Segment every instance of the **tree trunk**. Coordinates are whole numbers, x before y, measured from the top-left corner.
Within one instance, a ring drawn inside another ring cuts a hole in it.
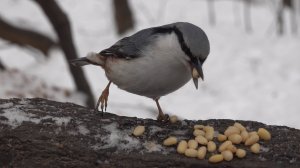
[[[47,55],[50,48],[58,44],[48,37],[37,32],[32,31],[16,27],[8,23],[0,17],[0,37],[6,40],[19,45],[26,46],[30,46],[39,50],[44,54]]]
[[[291,25],[291,31],[293,34],[297,34],[298,30],[298,26],[297,15],[297,6],[296,8],[297,2],[295,2],[300,0],[292,0],[291,3],[290,11],[291,21],[290,19]]]
[[[250,33],[251,31],[252,33],[252,29],[251,16],[251,0],[245,0],[244,3],[244,19],[246,32]]]
[[[282,0],[280,0],[278,5],[277,8],[277,31],[278,35],[282,35],[284,32],[284,19],[283,17],[284,5]]]
[[[211,26],[215,26],[216,24],[216,16],[215,7],[214,3],[215,5],[215,0],[207,0],[208,6],[208,10],[209,22]]]
[[[0,59],[0,61],[0,70],[5,70],[5,67],[2,63]]]
[[[134,27],[134,22],[133,18],[132,13],[127,0],[115,0],[113,1],[115,22],[116,23],[117,29],[118,34],[122,34],[126,32],[128,30]]]
[[[70,23],[67,17],[67,16],[58,5],[55,0],[33,0],[38,3],[43,10],[46,15],[52,24],[59,38],[60,45],[68,61],[69,60],[70,60],[78,58],[78,56],[74,46],[71,31]],[[79,91],[84,92],[87,96],[87,104],[90,108],[95,106],[94,98],[86,78],[82,69],[74,67],[69,64],[68,65],[69,69],[72,75],[75,82],[76,86]]]

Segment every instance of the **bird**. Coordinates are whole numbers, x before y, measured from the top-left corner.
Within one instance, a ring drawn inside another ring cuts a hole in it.
[[[157,121],[169,121],[169,116],[164,114],[159,103],[160,98],[179,89],[192,79],[197,90],[198,88],[198,78],[204,80],[204,76],[202,67],[210,52],[210,44],[206,33],[199,27],[191,23],[185,22],[176,22],[160,26],[143,29],[130,36],[122,38],[110,47],[99,52],[89,52],[86,57],[74,59],[70,63],[76,66],[93,65],[102,67],[108,80],[108,83],[99,98],[95,108],[96,112],[101,104],[101,112],[106,111],[108,100],[110,83],[117,85],[121,89],[134,94],[147,97],[153,99],[156,103],[158,111]]]

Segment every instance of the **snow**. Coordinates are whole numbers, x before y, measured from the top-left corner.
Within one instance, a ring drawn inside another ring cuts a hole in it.
[[[9,120],[0,121],[1,122],[8,125],[12,126],[13,129],[19,126],[24,122],[27,121],[32,122],[36,124],[38,124],[41,120],[39,118],[35,118],[35,116],[34,114],[26,113],[21,110],[17,108],[11,108],[7,109],[4,109],[3,112],[5,113],[0,113],[0,116],[2,116],[8,119]]]
[[[83,135],[86,135],[90,133],[90,131],[86,128],[87,127],[83,125],[79,125],[78,128],[79,133]]]
[[[160,145],[154,142],[149,141],[145,141],[147,142],[143,143],[143,145],[147,151],[147,152],[151,153],[152,152],[159,152],[163,150],[163,147]]]
[[[24,98],[22,97],[30,98],[37,97],[42,98],[46,98],[51,100],[62,101],[72,102],[77,103],[83,105],[84,103],[85,97],[82,93],[71,91],[68,89],[62,89],[58,87],[54,86],[50,86],[42,79],[32,75],[24,73],[18,70],[8,70],[6,71],[0,72],[0,86],[1,84],[0,95],[1,97],[10,98]],[[26,104],[26,100],[22,100],[25,102],[18,102],[21,104]]]
[[[98,137],[97,135],[94,137],[99,138],[100,138],[101,142],[104,142],[105,144],[106,145],[101,145],[97,144],[92,147],[95,150],[111,148],[115,147],[121,150],[132,151],[130,150],[136,149],[141,147],[141,144],[139,140],[133,137],[129,136],[131,134],[130,130],[119,130],[117,127],[117,123],[112,123],[102,127],[109,133],[108,135],[103,137],[104,136]]]
[[[13,106],[13,103],[9,102],[9,103],[0,104],[0,109],[4,109],[9,108]]]
[[[29,108],[31,105],[27,104],[30,102],[21,99],[20,104],[22,105],[17,105],[13,106],[13,103],[8,103],[0,104],[0,116],[4,117],[8,120],[1,120],[0,122],[4,124],[11,125],[12,129],[16,128],[21,125],[22,125],[23,122],[31,122],[37,124],[38,124],[43,120],[51,118],[51,119],[56,122],[54,123],[59,126],[63,126],[68,124],[72,118],[70,117],[56,117],[48,115],[43,117],[40,117],[34,114],[27,112],[23,111],[22,108],[25,107]],[[87,133],[88,130],[84,130],[84,128],[79,129],[80,134],[81,133]]]
[[[216,1],[216,27],[210,26],[207,14],[207,1],[183,0],[162,1],[157,0],[147,1],[130,0],[134,13],[136,28],[125,35],[129,35],[143,28],[165,24],[177,21],[188,21],[201,27],[208,35],[211,45],[211,52],[204,66],[205,82],[199,82],[199,89],[196,91],[191,81],[182,88],[160,99],[160,103],[165,113],[172,115],[176,114],[180,118],[197,120],[202,119],[218,119],[253,120],[275,125],[284,125],[300,129],[300,123],[298,122],[300,105],[300,79],[299,52],[300,44],[299,35],[295,36],[288,33],[282,37],[277,36],[274,28],[275,24],[270,0],[261,1],[260,5],[253,5],[251,9],[252,16],[253,33],[249,34],[245,33],[243,22],[243,4],[239,1]],[[112,18],[111,1],[107,0],[83,2],[78,0],[62,0],[58,1],[71,20],[75,44],[80,56],[84,56],[91,51],[97,52],[111,45],[120,38],[116,35]],[[53,99],[61,101],[82,102],[82,96],[73,96],[77,98],[65,98],[62,94],[49,90],[50,86],[65,88],[69,90],[75,88],[68,71],[67,62],[63,57],[62,52],[56,49],[52,50],[49,58],[42,59],[39,52],[30,50],[16,46],[0,49],[0,58],[8,68],[18,68],[25,76],[29,76],[30,82],[35,77],[47,84],[48,89],[42,88],[42,93],[47,92]],[[0,8],[0,15],[16,25],[20,25],[47,34],[54,39],[56,38],[54,31],[41,11],[32,1],[10,0],[2,0]],[[119,115],[134,116],[145,118],[156,118],[157,112],[155,104],[152,100],[125,92],[112,85],[109,99],[108,110]],[[4,92],[8,90],[12,91],[20,89],[23,97],[35,97],[39,95],[29,93],[41,86],[32,84],[22,85],[21,76],[9,77],[5,76],[4,72],[0,72],[0,98],[10,98]],[[108,82],[104,73],[99,67],[89,66],[83,68],[90,83],[96,100]],[[6,42],[0,40],[0,46],[4,46]],[[114,137],[115,133],[111,138],[115,141],[119,141]],[[12,93],[13,97],[18,96]],[[289,17],[287,12],[285,17]]]

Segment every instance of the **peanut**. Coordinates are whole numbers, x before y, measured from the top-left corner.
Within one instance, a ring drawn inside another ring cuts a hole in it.
[[[246,155],[246,151],[243,149],[237,149],[236,154],[237,157],[240,158],[244,158]]]
[[[185,156],[190,157],[197,157],[198,151],[194,149],[190,149],[192,148],[188,149],[185,151]]]
[[[246,129],[243,125],[237,122],[236,123],[235,122],[233,126],[237,128],[241,131],[245,131]]]
[[[240,134],[240,130],[236,127],[232,126],[230,126],[225,130],[224,135],[226,135],[228,137],[233,134]]]
[[[237,149],[234,145],[228,145],[226,148],[226,149],[231,151],[232,153],[236,153]]]
[[[238,134],[233,134],[229,136],[228,139],[229,140],[234,144],[240,144],[242,141],[242,137]]]
[[[259,138],[265,140],[270,140],[271,139],[271,135],[267,130],[263,128],[259,128],[257,133],[258,133]]]
[[[200,135],[195,138],[195,139],[198,143],[202,145],[206,145],[208,142],[206,138]]]
[[[245,142],[246,147],[247,146],[252,145],[259,141],[259,136],[255,134],[251,135]]]
[[[245,130],[246,131],[242,131],[241,134],[240,134],[242,138],[242,142],[245,142],[249,137],[249,133]]]
[[[199,135],[205,136],[205,132],[203,130],[195,129],[193,132],[193,134],[195,137]]]
[[[231,151],[227,150],[226,150],[221,153],[224,159],[224,160],[229,161],[231,161],[233,158],[233,153]]]
[[[232,142],[227,140],[228,141],[226,141],[220,145],[218,151],[221,152],[225,150],[226,150],[229,145],[232,145]]]
[[[204,159],[206,155],[207,150],[205,146],[203,146],[199,148],[198,151],[197,155],[198,159]]]
[[[142,126],[140,125],[136,127],[135,128],[133,132],[133,135],[136,136],[141,136],[145,131],[145,126]]]
[[[205,134],[205,138],[208,140],[212,140],[214,136],[214,128],[212,127],[205,127],[204,130],[206,131]],[[206,128],[208,129],[205,129]]]
[[[213,141],[209,141],[207,144],[207,150],[210,152],[214,152],[216,149],[216,145]]]
[[[194,125],[194,129],[202,129],[206,126],[203,125],[200,125],[196,124],[198,125]]]
[[[177,152],[181,154],[184,154],[186,149],[187,149],[188,145],[188,143],[184,140],[180,141],[180,142],[177,147]]]
[[[226,136],[222,134],[218,134],[217,138],[219,142],[223,142],[228,139],[227,138]]]
[[[260,144],[256,143],[254,144],[250,147],[250,149],[253,153],[258,154],[260,151]]]
[[[175,115],[174,115],[170,117],[170,122],[172,123],[176,123],[178,120],[177,116]]]
[[[217,155],[213,155],[209,158],[209,162],[213,163],[217,163],[223,161],[223,159],[224,159],[222,154],[215,154]]]
[[[195,140],[189,140],[188,143],[188,148],[196,149],[198,146],[198,142]]]
[[[163,145],[168,146],[174,145],[177,144],[177,138],[172,136],[169,137],[163,141]]]

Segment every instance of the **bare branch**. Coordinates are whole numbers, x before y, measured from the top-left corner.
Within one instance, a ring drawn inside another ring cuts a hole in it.
[[[0,59],[0,70],[5,70],[5,68]]]
[[[132,18],[132,13],[127,0],[114,0],[114,14],[115,20],[117,27],[118,34],[121,34],[132,28],[133,28],[134,24],[133,17]]]
[[[22,28],[16,27],[10,24],[2,18],[0,16],[0,37],[6,40],[19,45],[24,46],[30,46],[39,50],[45,54],[46,55],[47,55],[50,48],[55,46],[56,44],[53,40],[46,36],[34,31],[28,30]]]
[[[76,58],[78,58],[78,56],[73,43],[72,33],[70,23],[67,16],[62,10],[56,2],[55,0],[33,0],[38,4],[39,4],[43,11],[46,15],[53,26],[59,39],[60,44],[63,51],[68,61]],[[88,99],[87,101],[87,105],[93,108],[95,104],[94,100],[93,95],[85,77],[85,76],[81,68],[77,68],[72,66],[68,64],[69,69],[72,75],[78,90],[83,92],[87,95]]]

